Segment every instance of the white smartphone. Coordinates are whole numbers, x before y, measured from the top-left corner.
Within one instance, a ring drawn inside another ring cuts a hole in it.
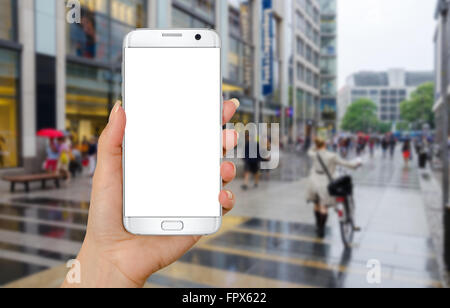
[[[221,225],[222,208],[218,199],[222,184],[220,173],[220,165],[222,154],[222,102],[221,53],[220,38],[216,32],[202,29],[164,30],[154,30],[144,29],[130,32],[124,40],[123,63],[123,103],[127,118],[123,150],[123,185],[124,227],[130,233],[140,235],[207,235],[217,232]]]

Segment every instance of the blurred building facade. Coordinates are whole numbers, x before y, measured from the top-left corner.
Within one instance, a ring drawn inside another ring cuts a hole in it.
[[[293,83],[291,93],[292,107],[292,120],[291,135],[293,140],[310,138],[318,124],[320,115],[320,64],[321,50],[320,46],[321,42],[320,30],[321,24],[321,14],[319,1],[313,0],[296,0],[292,2],[293,7],[292,12],[294,15],[292,24],[294,37],[293,42],[294,46],[293,67],[293,74],[292,72]]]
[[[320,116],[322,128],[328,131],[335,132],[337,123],[337,74],[338,70],[337,63],[337,46],[338,41],[337,30],[337,0],[320,0],[321,14],[321,20],[320,69],[321,78],[320,83],[320,92],[321,96],[320,107]]]
[[[338,108],[339,114],[339,122],[341,122],[345,114],[348,107],[354,102],[362,98],[370,99],[378,106],[378,117],[380,121],[386,122],[390,122],[394,124],[401,120],[400,111],[400,103],[410,98],[410,95],[415,91],[417,87],[424,83],[434,81],[434,72],[411,72],[400,69],[392,69],[386,72],[360,72],[353,74],[347,78],[346,84],[339,93],[339,104]]]
[[[121,65],[123,37],[131,30],[144,27],[159,28],[214,28],[222,36],[223,90],[225,98],[238,97],[241,101],[241,107],[233,122],[254,122],[281,123],[285,128],[288,108],[289,53],[291,8],[294,1],[305,16],[300,25],[303,39],[309,46],[304,52],[309,62],[304,64],[309,70],[302,78],[301,89],[307,89],[309,94],[302,96],[309,105],[309,118],[313,118],[319,98],[318,74],[319,34],[319,7],[316,0],[299,1],[260,0],[81,0],[81,23],[68,23],[66,18],[73,8],[73,1],[41,0],[0,0],[0,14],[2,22],[0,28],[0,169],[23,168],[30,170],[39,169],[42,162],[37,157],[42,150],[35,133],[41,128],[55,128],[69,131],[77,141],[100,134],[107,122],[109,112],[116,100],[121,98]]]
[[[442,52],[443,30],[444,26],[446,29],[446,35],[447,45],[450,45],[450,23],[448,19],[444,22],[441,10],[448,10],[448,4],[446,4],[444,0],[437,1],[436,17],[437,21],[436,30],[434,37],[435,53],[434,59],[435,67],[435,102],[434,107],[437,138],[438,140],[442,140],[442,138],[447,138],[447,136],[443,135],[442,125],[443,103],[442,96],[443,74],[445,69],[447,75],[447,83],[449,83],[450,61],[450,57],[447,55],[446,59],[444,59]],[[444,60],[447,60],[447,67],[443,67]]]

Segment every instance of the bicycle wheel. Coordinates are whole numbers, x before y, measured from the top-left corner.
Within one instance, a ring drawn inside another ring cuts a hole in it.
[[[354,231],[355,229],[353,215],[353,206],[352,202],[351,197],[346,197],[344,203],[343,202],[344,207],[344,211],[343,216],[340,222],[341,236],[344,245],[346,249],[352,248],[351,247],[351,246],[353,239]]]

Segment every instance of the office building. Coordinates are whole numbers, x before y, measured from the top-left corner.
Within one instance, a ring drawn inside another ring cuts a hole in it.
[[[434,81],[434,76],[433,72],[418,72],[406,71],[402,69],[392,69],[386,72],[360,72],[353,74],[347,78],[347,82],[343,89],[339,92],[339,103],[338,107],[340,120],[341,122],[348,107],[354,102],[362,98],[370,99],[378,106],[378,117],[380,121],[393,123],[394,124],[401,120],[400,111],[400,103],[410,98],[411,93],[419,86],[424,83]]]
[[[293,71],[292,75],[293,81],[293,89],[291,92],[292,123],[290,135],[294,139],[311,137],[315,128],[318,124],[319,119],[320,95],[320,57],[321,51],[320,44],[321,38],[320,34],[321,20],[320,6],[319,1],[313,0],[296,0],[292,2],[293,4],[293,16],[294,42]]]
[[[237,97],[241,102],[241,107],[233,121],[246,123],[251,122],[285,123],[284,109],[288,106],[288,62],[287,37],[289,1],[277,0],[220,0],[89,0],[71,1],[49,0],[0,0],[0,14],[2,22],[0,26],[0,169],[20,168],[29,171],[40,171],[45,142],[36,137],[36,132],[43,128],[55,128],[70,132],[77,141],[100,134],[107,122],[109,112],[116,100],[121,98],[121,65],[123,37],[131,30],[144,27],[159,28],[212,28],[219,32],[222,38],[223,90],[225,98]],[[305,94],[310,105],[311,119],[313,110],[312,106],[318,99],[318,32],[318,2],[307,0],[299,9],[306,17],[304,26],[310,33],[303,38],[309,48],[304,50],[310,62],[317,63],[314,67],[308,62],[304,64],[308,69],[304,83],[310,94]],[[74,11],[79,3],[81,23],[73,22]],[[162,115],[170,121],[170,114]],[[72,17],[72,22],[68,22],[67,16]]]
[[[447,136],[442,134],[443,130],[442,127],[443,121],[442,117],[444,108],[443,107],[442,93],[443,77],[444,69],[447,76],[447,84],[450,83],[450,58],[448,55],[445,59],[442,55],[442,32],[443,26],[447,28],[446,35],[447,45],[450,41],[450,33],[449,29],[450,23],[447,16],[446,25],[441,15],[441,10],[448,10],[448,4],[446,4],[444,0],[437,1],[436,16],[437,23],[436,27],[436,31],[434,35],[435,54],[434,58],[435,68],[435,102],[434,107],[436,128],[437,140],[447,139]],[[447,60],[447,67],[443,67],[443,61]]]
[[[320,116],[322,127],[325,130],[329,132],[336,132],[337,108],[337,42],[338,38],[337,33],[337,0],[320,0],[321,16],[321,23],[320,66],[320,96]]]

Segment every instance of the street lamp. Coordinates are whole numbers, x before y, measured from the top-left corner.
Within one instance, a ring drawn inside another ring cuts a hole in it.
[[[448,110],[448,95],[447,91],[448,83],[448,60],[446,46],[447,48],[447,23],[449,7],[449,0],[439,0],[436,13],[436,19],[440,18],[441,28],[440,26],[441,38],[441,70],[442,75],[441,88],[442,110],[443,110],[442,115],[442,140],[441,144],[442,150],[443,172],[443,195],[444,229],[444,259],[448,270],[450,271],[450,218],[449,195],[449,165],[448,156],[449,152],[448,145],[448,132],[449,126],[448,119],[449,121]]]

